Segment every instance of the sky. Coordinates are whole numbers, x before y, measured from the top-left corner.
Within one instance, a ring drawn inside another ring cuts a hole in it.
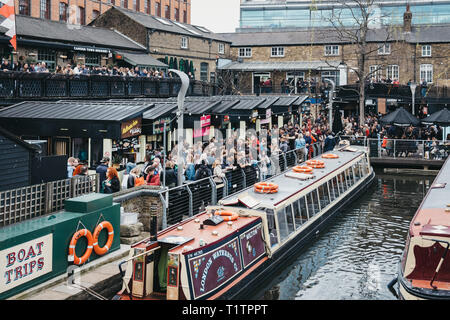
[[[202,26],[216,33],[221,33],[234,32],[239,25],[239,8],[240,0],[191,0],[191,24]]]

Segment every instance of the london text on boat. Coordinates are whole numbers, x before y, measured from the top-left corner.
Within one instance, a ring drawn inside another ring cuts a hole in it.
[[[399,266],[397,278],[399,285],[399,297],[406,300],[425,299],[450,299],[450,258],[448,252],[450,244],[450,184],[450,161],[447,159],[427,193],[410,224],[405,247]]]
[[[291,256],[322,230],[330,219],[365,190],[374,179],[374,172],[370,165],[367,149],[363,147],[347,146],[332,151],[334,156],[319,156],[315,160],[322,165],[308,173],[296,172],[292,168],[265,181],[221,200],[218,205],[207,206],[204,211],[190,218],[159,232],[156,237],[147,239],[133,245],[128,259],[120,264],[126,264],[126,272],[122,272],[123,288],[114,299],[166,299],[170,300],[221,299],[244,298],[255,286],[259,285],[273,273],[280,265],[279,261]]]

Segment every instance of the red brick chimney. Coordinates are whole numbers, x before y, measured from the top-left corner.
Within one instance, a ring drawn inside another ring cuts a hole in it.
[[[403,26],[404,28],[404,32],[411,32],[412,14],[410,10],[410,7],[409,2],[406,7],[406,11],[404,14],[403,18],[404,22]]]

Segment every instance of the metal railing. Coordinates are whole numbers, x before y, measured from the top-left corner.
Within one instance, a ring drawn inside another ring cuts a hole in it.
[[[0,73],[0,98],[11,100],[40,99],[89,98],[100,99],[123,97],[176,97],[181,86],[180,78],[129,77],[123,76],[89,75],[69,75],[45,73],[29,73],[10,71],[4,71]],[[191,80],[186,96],[209,96],[218,94],[218,85],[196,80]]]
[[[448,156],[450,152],[450,140],[441,141],[443,140],[424,140],[402,139],[390,139],[382,140],[384,139],[349,136],[342,136],[339,138],[349,140],[351,145],[361,145],[369,148],[369,156],[372,158],[405,158],[427,160],[445,160]]]
[[[81,176],[39,184],[3,191],[0,192],[0,227],[31,219],[64,209],[64,201],[70,198],[76,197],[81,195],[99,191],[99,174],[92,174],[94,175]]]
[[[202,211],[207,205],[214,205],[221,199],[227,196],[240,191],[258,182],[266,180],[275,175],[284,172],[290,168],[308,159],[316,156],[322,153],[323,148],[321,141],[311,145],[310,152],[307,151],[300,153],[299,149],[289,151],[285,153],[281,152],[271,155],[269,163],[258,161],[244,167],[238,167],[233,170],[225,172],[225,177],[212,176],[196,181],[190,181],[180,186],[159,191],[163,200],[163,218],[162,225],[163,229],[170,225],[175,224]],[[304,156],[299,160],[299,154]]]

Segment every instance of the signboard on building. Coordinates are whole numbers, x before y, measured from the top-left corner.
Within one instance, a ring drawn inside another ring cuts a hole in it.
[[[163,133],[164,127],[164,123],[166,123],[166,131],[170,131],[170,124],[171,118],[169,117],[165,118],[162,118],[158,120],[153,122],[153,134],[159,134]]]
[[[103,53],[107,54],[111,52],[110,51],[109,49],[100,48],[90,47],[85,47],[75,46],[74,45],[73,50],[77,51],[88,52],[99,53]]]
[[[205,127],[206,127],[211,125],[211,116],[209,115],[204,116],[200,117],[200,124],[202,128]]]
[[[0,251],[0,271],[2,275],[0,282],[0,293],[4,292],[35,279],[52,271],[53,239],[53,234],[49,234],[29,241]]]
[[[194,128],[193,137],[194,138],[206,136],[209,136],[210,134],[210,127],[204,127],[195,129]]]
[[[122,139],[127,138],[134,136],[139,135],[142,133],[142,122],[141,118],[136,118],[122,123],[121,126],[121,137]]]

